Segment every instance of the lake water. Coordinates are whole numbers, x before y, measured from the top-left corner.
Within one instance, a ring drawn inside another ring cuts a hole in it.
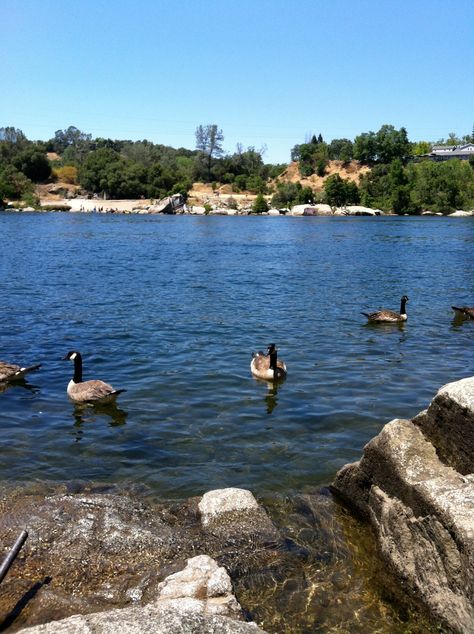
[[[441,385],[473,374],[474,323],[455,324],[451,305],[474,303],[474,219],[465,218],[314,218],[154,216],[0,212],[1,312],[0,359],[26,364],[44,364],[23,386],[11,386],[0,395],[2,430],[1,481],[85,481],[146,484],[158,498],[182,498],[225,486],[249,487],[259,498],[280,498],[310,492],[331,481],[339,467],[360,457],[364,445],[393,417],[410,417],[425,408]],[[128,391],[121,395],[116,409],[100,411],[75,407],[65,396],[73,365],[60,359],[71,349],[82,351],[85,378],[100,378]],[[276,389],[254,379],[249,369],[252,350],[265,349],[273,341],[288,367],[288,379]],[[399,310],[401,295],[408,294],[408,321],[405,325],[369,326],[360,311],[385,307]]]

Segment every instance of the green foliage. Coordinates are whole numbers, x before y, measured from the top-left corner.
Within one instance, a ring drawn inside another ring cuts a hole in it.
[[[314,191],[309,187],[302,187],[301,183],[278,183],[277,186],[276,191],[272,198],[272,206],[276,208],[288,208],[298,204],[312,203],[314,199]]]
[[[65,130],[57,130],[55,133],[54,139],[50,140],[50,144],[53,150],[59,154],[61,154],[69,147],[77,147],[84,144],[89,144],[91,140],[91,135],[82,132],[74,126],[70,126]]]
[[[199,153],[198,168],[200,163],[204,163],[206,169],[208,182],[211,182],[211,168],[213,159],[222,156],[223,152],[222,144],[224,137],[222,130],[220,130],[216,124],[206,125],[207,126],[199,125],[197,128],[195,133],[196,139],[196,147]]]
[[[27,196],[32,194],[34,187],[32,182],[20,171],[10,164],[7,164],[0,167],[0,201],[15,200],[19,200],[23,199]]]
[[[378,208],[385,211],[389,211],[391,207],[391,199],[392,185],[389,174],[389,166],[385,165],[375,165],[370,172],[366,174],[360,179],[359,184],[360,197],[362,205],[374,208]]]
[[[65,183],[72,184],[77,184],[77,168],[74,166],[68,165],[63,167],[57,167],[53,168],[52,173],[53,178],[58,181]]]
[[[12,164],[28,178],[34,182],[41,182],[47,180],[51,174],[51,167],[45,153],[39,149],[35,145],[31,145],[20,152],[12,159]]]
[[[426,141],[418,141],[420,142],[413,143],[412,146],[411,151],[413,156],[420,156],[425,155],[430,153],[432,148],[432,144]]]
[[[262,193],[258,194],[253,204],[252,209],[255,213],[262,213],[267,212],[269,208],[267,203]]]
[[[328,162],[328,146],[322,141],[300,144],[297,151],[294,150],[293,156],[298,156],[300,173],[304,177],[306,177],[316,173],[320,176],[324,175]]]
[[[325,198],[328,204],[332,207],[340,207],[349,204],[355,204],[359,202],[359,192],[356,184],[352,181],[342,179],[339,174],[335,174],[327,178],[324,185]]]
[[[361,180],[360,184],[361,200],[364,205],[398,213],[417,213],[423,209],[446,213],[453,210],[471,208],[474,203],[474,171],[467,161],[453,160],[440,162],[424,161],[403,166],[401,160],[395,160],[389,165],[377,165],[366,175]]]
[[[401,160],[405,163],[410,155],[411,148],[408,139],[406,129],[402,127],[398,131],[391,125],[383,125],[377,133],[371,132],[363,133],[355,138],[353,148],[353,154],[354,158],[365,164],[381,163],[386,164],[397,158]]]
[[[453,159],[448,161],[438,162],[426,161],[410,164],[407,169],[407,175],[413,202],[416,207],[422,209],[429,209],[436,212],[447,212],[459,209],[468,209],[474,205],[474,171],[469,162]]]
[[[68,211],[72,210],[70,205],[60,204],[55,204],[57,205],[51,204],[47,204],[49,205],[43,205],[41,206],[41,210],[46,211]]]
[[[343,138],[341,139],[333,139],[328,147],[328,155],[330,160],[339,160],[343,162],[343,163],[347,163],[351,161],[353,157],[353,143],[348,139]]]

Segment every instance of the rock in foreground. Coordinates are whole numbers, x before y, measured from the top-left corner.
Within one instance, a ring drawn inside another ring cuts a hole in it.
[[[435,619],[454,632],[470,633],[474,632],[474,478],[473,472],[474,440],[474,377],[443,386],[427,409],[411,421],[397,419],[387,424],[378,436],[366,445],[362,459],[341,469],[333,484],[333,491],[362,516],[369,520],[374,528],[381,554],[404,587],[427,607]]]
[[[212,523],[204,527],[204,515],[199,512],[200,497],[172,505],[148,504],[133,497],[88,491],[45,494],[5,491],[0,498],[0,544],[6,548],[15,541],[20,526],[29,530],[29,538],[0,588],[0,629],[18,630],[21,626],[35,626],[34,632],[234,632],[261,631],[255,626],[245,624],[242,610],[234,595],[229,574],[236,574],[240,568],[259,569],[275,559],[274,541],[280,544],[284,556],[284,543],[265,512],[247,491],[232,489],[206,493],[212,509]]]

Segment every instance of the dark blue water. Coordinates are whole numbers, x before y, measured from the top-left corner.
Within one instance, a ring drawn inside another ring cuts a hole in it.
[[[43,362],[41,370],[30,376],[26,386],[11,386],[0,394],[2,452],[0,480],[84,480],[145,483],[161,497],[178,498],[229,485],[248,488],[258,495],[298,492],[330,481],[342,465],[359,458],[364,445],[392,417],[411,417],[426,406],[441,385],[473,374],[474,323],[454,324],[451,304],[474,304],[474,220],[467,218],[358,218],[188,217],[70,214],[0,213],[1,312],[0,359],[25,364]],[[73,371],[69,362],[60,360],[71,348],[83,352],[85,378],[100,378],[128,391],[119,397],[117,410],[79,410],[67,400],[66,387]],[[250,377],[250,353],[275,341],[290,371],[286,382],[274,390]],[[401,294],[409,295],[407,325],[369,327],[359,311],[384,307],[398,310]]]

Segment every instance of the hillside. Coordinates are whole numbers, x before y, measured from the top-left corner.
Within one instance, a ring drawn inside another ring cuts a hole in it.
[[[302,177],[299,170],[299,162],[294,162],[290,163],[287,168],[280,176],[275,179],[275,184],[279,182],[290,183],[300,182],[302,186],[309,186],[315,191],[323,191],[324,183],[328,177],[337,173],[344,179],[353,181],[358,185],[362,175],[370,172],[370,168],[361,164],[357,161],[352,161],[346,165],[341,161],[334,160],[329,162],[327,167],[325,176],[321,177],[315,174],[308,177]]]
[[[355,161],[345,165],[340,161],[330,161],[326,169],[325,177],[320,177],[315,174],[308,177],[301,177],[298,162],[290,163],[282,174],[270,182],[270,187],[273,191],[278,183],[295,183],[300,182],[302,186],[309,186],[316,192],[322,191],[326,180],[330,176],[337,173],[344,179],[354,181],[357,185],[362,175],[370,171],[370,168]],[[244,192],[233,193],[231,185],[226,184],[213,189],[212,185],[207,183],[195,182],[188,194],[188,204],[194,206],[202,206],[207,203],[214,207],[227,206],[229,199],[233,199],[240,209],[251,207],[256,197],[254,193]],[[36,192],[43,204],[50,204],[54,202],[64,201],[68,198],[85,197],[85,192],[77,185],[60,182],[37,185]],[[270,203],[272,193],[265,197]],[[143,200],[137,200],[137,207],[139,203],[143,204]]]

